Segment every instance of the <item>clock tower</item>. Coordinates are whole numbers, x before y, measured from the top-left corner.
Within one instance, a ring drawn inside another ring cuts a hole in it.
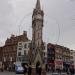
[[[37,0],[36,6],[34,10],[33,9],[32,22],[32,46],[33,60],[36,65],[36,62],[40,61],[38,62],[42,63],[43,55],[42,51],[43,52],[42,48],[43,40],[42,34],[43,36],[42,30],[43,32],[43,24],[44,14],[43,10],[41,10],[40,0]]]

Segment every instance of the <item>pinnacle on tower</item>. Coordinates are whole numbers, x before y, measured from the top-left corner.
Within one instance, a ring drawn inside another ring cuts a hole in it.
[[[37,0],[36,7],[36,9],[41,9],[40,4],[40,0]]]

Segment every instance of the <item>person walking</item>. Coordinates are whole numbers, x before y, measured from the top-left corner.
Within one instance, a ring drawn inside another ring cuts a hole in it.
[[[39,66],[38,68],[39,64],[38,62],[36,65],[36,75],[39,75]]]
[[[24,75],[28,74],[27,73],[28,66],[25,64],[24,67]]]
[[[28,75],[31,75],[32,73],[32,68],[30,63],[28,66]]]
[[[38,67],[38,75],[41,75],[42,69],[40,64]]]
[[[41,75],[42,69],[40,64],[39,61],[36,65],[36,75]]]
[[[48,72],[48,65],[46,63],[45,68],[46,66],[46,72]]]

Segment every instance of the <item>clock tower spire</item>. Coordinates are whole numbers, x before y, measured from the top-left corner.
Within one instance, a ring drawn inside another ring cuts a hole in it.
[[[37,0],[36,7],[36,9],[41,9],[40,2],[40,0]]]
[[[32,22],[32,43],[33,51],[32,49],[33,55],[33,61],[34,59],[36,63],[36,61],[40,61],[41,64],[42,62],[42,58],[43,54],[42,51],[43,53],[42,47],[43,41],[42,34],[43,36],[42,30],[43,32],[43,23],[44,15],[43,10],[41,10],[40,0],[37,0],[36,6],[34,10],[33,9]],[[38,59],[40,56],[40,60]]]

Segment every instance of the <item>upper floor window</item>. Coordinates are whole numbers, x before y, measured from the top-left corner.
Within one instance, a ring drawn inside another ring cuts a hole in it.
[[[30,42],[28,45],[28,48],[30,48],[31,44]]]
[[[19,43],[19,45],[22,45],[22,43]]]
[[[17,48],[20,50],[22,50],[22,48]]]
[[[18,56],[21,56],[21,52],[18,52]]]
[[[44,55],[45,57],[45,53],[43,53]]]
[[[54,60],[54,57],[52,57],[52,60]]]
[[[21,57],[19,57],[18,56],[17,61],[21,61]]]
[[[24,50],[24,55],[26,55],[26,50]]]
[[[38,48],[39,46],[39,40],[38,42]]]
[[[24,48],[27,48],[27,44],[26,45],[25,43]]]
[[[38,34],[38,40],[40,37],[38,32]]]

